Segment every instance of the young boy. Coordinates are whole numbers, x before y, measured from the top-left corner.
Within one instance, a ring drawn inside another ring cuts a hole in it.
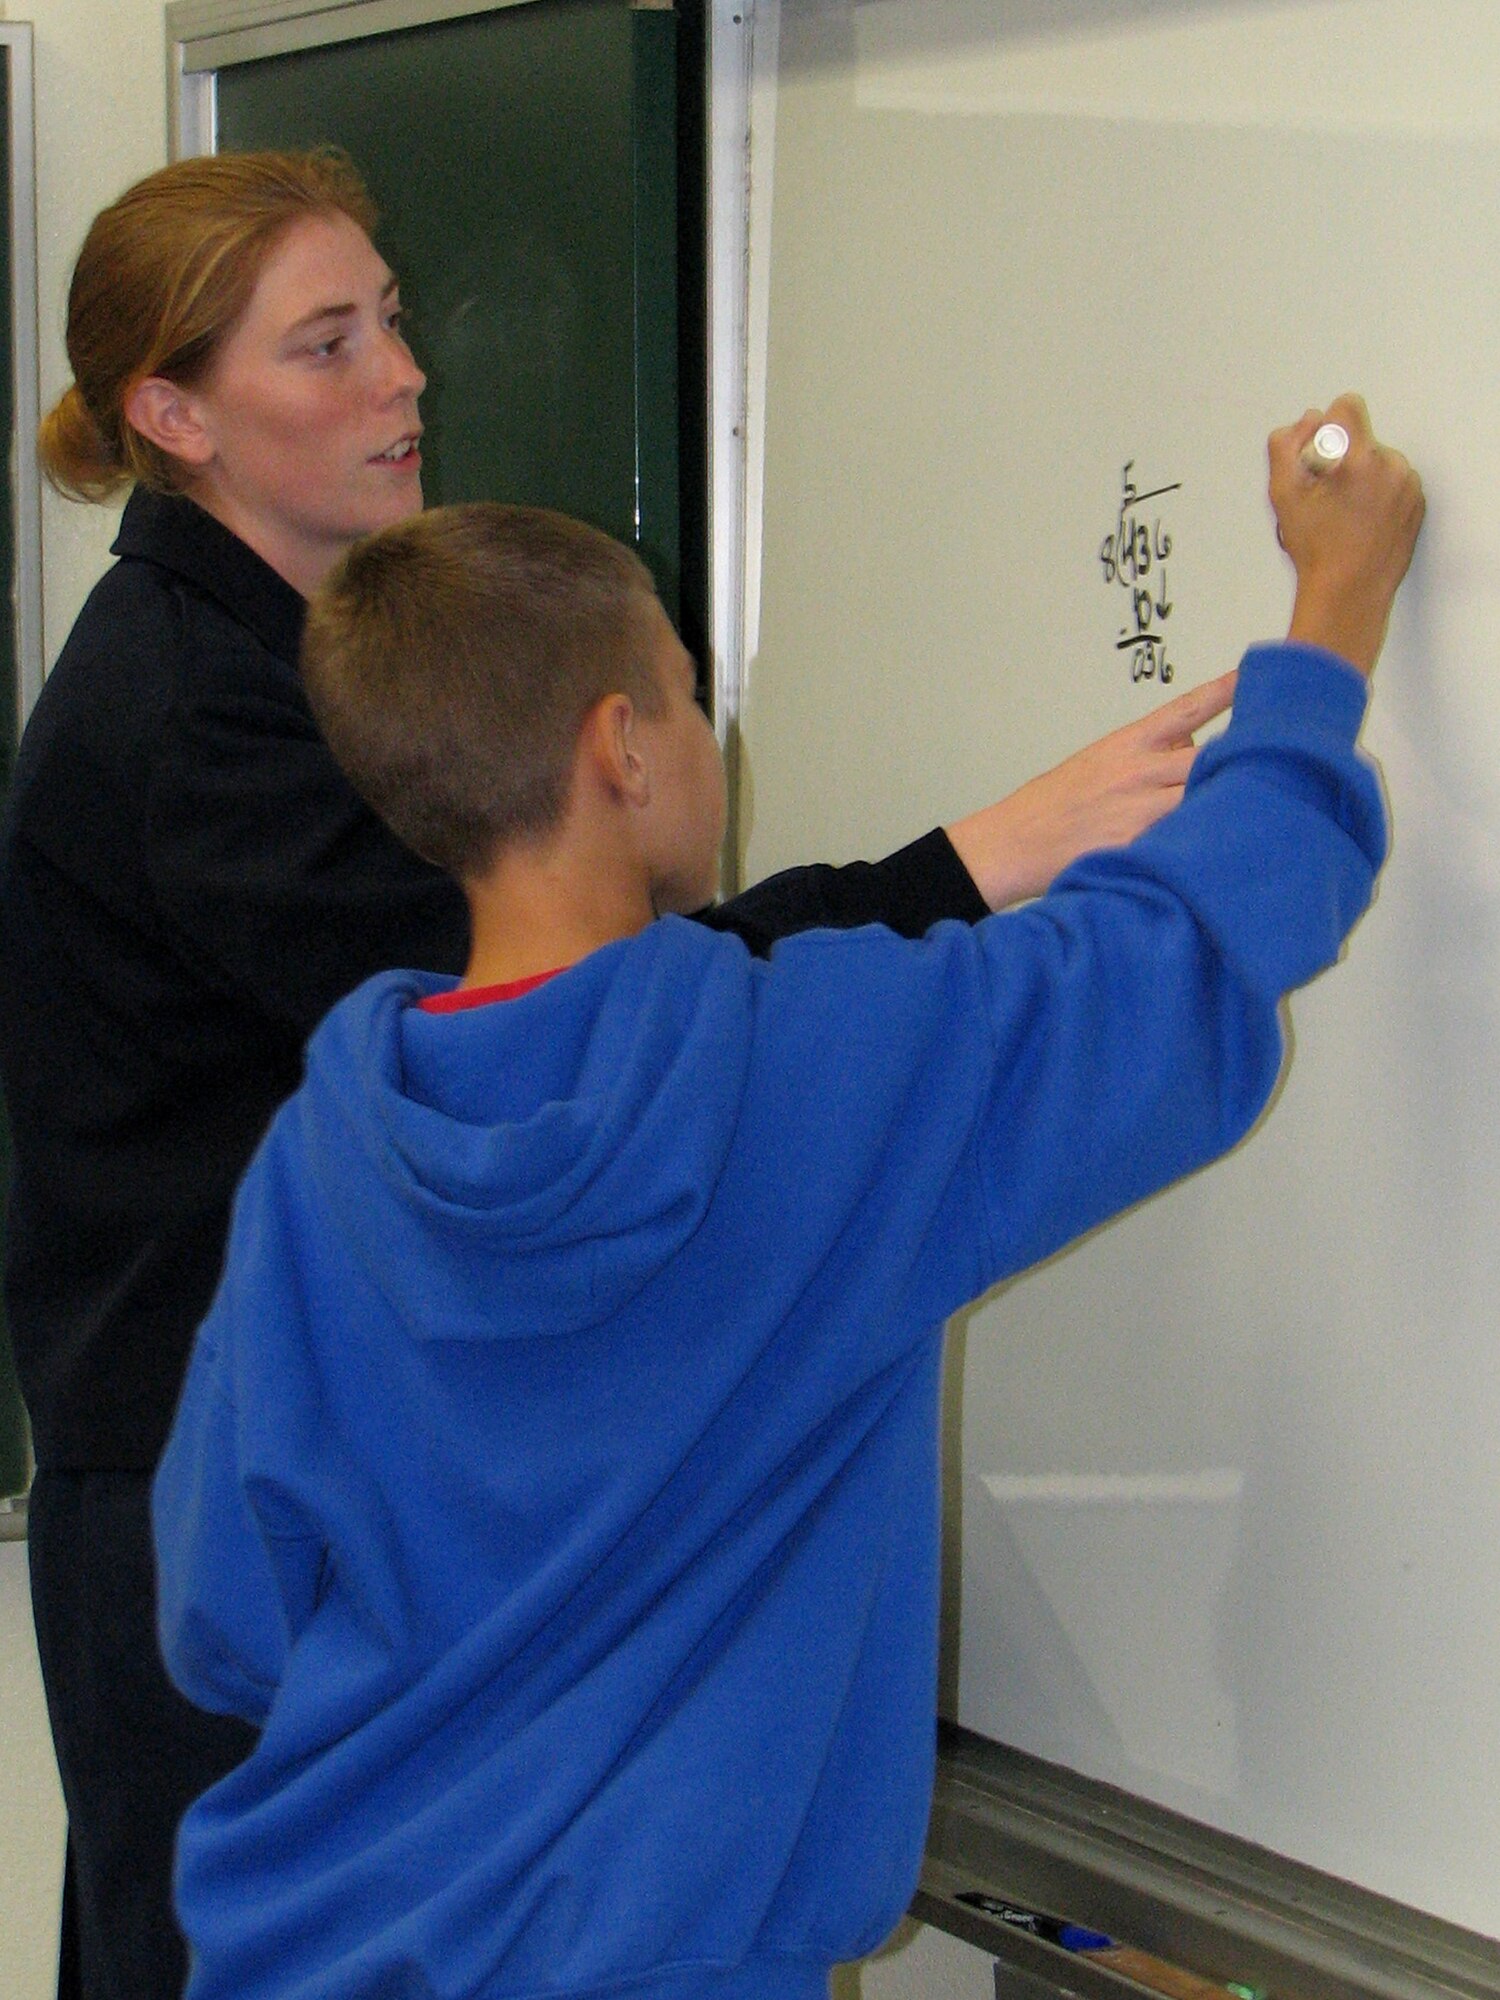
[[[1365,687],[1421,518],[1420,486],[1350,399],[1334,406],[1354,441],[1332,476],[1298,469],[1315,414],[1271,439],[1273,501],[1299,579],[1291,642],[1247,655],[1230,729],[1199,756],[1184,804],[1129,847],[1083,859],[1027,910],[907,942],[882,929],[803,935],[759,962],[738,941],[672,918],[710,895],[724,820],[724,777],[684,654],[634,557],[593,531],[542,513],[482,506],[430,512],[354,550],[312,609],[305,652],[310,697],[339,760],[401,836],[462,879],[473,907],[473,958],[461,983],[404,971],[365,984],[313,1036],[304,1086],[277,1117],[242,1186],[221,1290],[201,1333],[155,1494],[163,1643],[170,1672],[192,1700],[263,1726],[255,1753],[188,1814],[177,1879],[196,2000],[500,2000],[500,1995],[813,2000],[835,1963],[873,1949],[904,1910],[919,1868],[934,1747],[940,1325],[985,1288],[1234,1143],[1264,1106],[1280,1066],[1279,998],[1335,958],[1385,851],[1379,786],[1354,749]]]

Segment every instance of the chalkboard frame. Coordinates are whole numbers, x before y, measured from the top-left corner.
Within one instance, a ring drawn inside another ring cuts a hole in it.
[[[215,151],[215,78],[221,67],[498,11],[535,0],[170,0],[165,10],[169,139],[173,158]],[[673,0],[631,0],[632,5],[670,11]]]
[[[706,104],[696,103],[679,83],[680,133],[690,120],[707,121],[710,130],[694,132],[707,159],[706,186],[679,176],[679,260],[684,369],[691,368],[696,342],[708,350],[703,381],[682,379],[679,386],[679,471],[685,502],[706,517],[706,570],[698,574],[692,535],[683,538],[682,608],[683,639],[705,664],[707,707],[731,759],[744,629],[740,555],[747,469],[744,384],[734,370],[743,348],[740,273],[735,269],[749,206],[742,173],[754,8],[747,0],[629,0],[634,9],[677,13],[684,71],[707,75]],[[223,67],[529,4],[535,0],[169,0],[165,10],[169,147],[173,158],[215,151],[217,142],[216,77]],[[693,283],[702,274],[707,326],[690,322]],[[725,846],[731,872],[734,840]]]
[[[653,279],[638,291],[637,411],[640,491],[633,531],[687,647],[703,662],[708,661],[711,578],[706,548],[711,522],[707,376],[706,173],[683,168],[706,153],[707,13],[725,0],[624,0],[624,12],[672,16],[676,54],[676,291],[669,303]],[[223,72],[288,56],[315,55],[344,43],[387,40],[408,30],[452,25],[534,4],[536,0],[170,0],[165,10],[169,153],[174,158],[215,152],[220,142],[219,80]],[[637,254],[655,271],[657,250],[673,255],[668,237],[650,248],[642,235]],[[636,210],[638,230],[660,229],[662,219],[649,204]],[[659,340],[676,345],[677,367],[661,366]],[[640,155],[635,171],[654,176],[663,164]],[[671,94],[671,82],[649,83],[643,70],[640,88]],[[575,499],[550,502],[598,519]],[[700,698],[713,707],[707,673],[700,682]],[[623,523],[605,518],[600,524],[626,534]]]
[[[0,277],[9,294],[0,305],[7,315],[10,350],[11,451],[10,547],[0,553],[9,564],[14,684],[5,697],[13,704],[4,748],[7,760],[41,688],[44,672],[42,607],[41,476],[32,446],[39,420],[39,326],[38,317],[33,28],[28,22],[0,23],[0,60],[4,64],[7,111],[5,155],[9,248],[8,267]],[[25,1491],[0,1493],[0,1540],[19,1539],[26,1533]],[[13,1425],[9,1395],[0,1408],[0,1424]],[[21,1482],[8,1473],[0,1485],[19,1489]],[[12,1461],[17,1454],[7,1434],[4,1457]],[[23,1436],[21,1452],[30,1470]]]

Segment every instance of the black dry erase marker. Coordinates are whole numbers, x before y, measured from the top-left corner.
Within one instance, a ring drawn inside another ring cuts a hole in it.
[[[962,1892],[954,1899],[1010,1926],[1063,1949],[1078,1952],[1106,1949],[1113,1946],[1114,1940],[1105,1934],[1012,1903],[980,1892]]]

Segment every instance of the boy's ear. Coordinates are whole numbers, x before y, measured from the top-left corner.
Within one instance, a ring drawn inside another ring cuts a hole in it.
[[[586,717],[582,742],[606,788],[623,802],[635,806],[649,805],[651,793],[650,767],[640,735],[638,714],[628,695],[618,691],[601,699]]]
[[[123,400],[123,414],[132,427],[148,441],[188,466],[197,468],[206,465],[213,456],[214,446],[190,394],[164,378],[152,376],[136,382],[128,389]]]

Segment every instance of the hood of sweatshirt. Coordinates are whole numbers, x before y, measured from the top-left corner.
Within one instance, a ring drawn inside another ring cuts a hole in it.
[[[697,1229],[711,1200],[737,1124],[749,1060],[754,965],[741,943],[679,919],[663,919],[638,938],[604,948],[527,995],[440,1015],[415,1003],[455,982],[407,970],[371,979],[331,1013],[309,1044],[306,1088],[292,1104],[301,1121],[316,1199],[325,1203],[375,1286],[416,1338],[486,1340],[577,1332],[608,1318],[645,1285]]]

